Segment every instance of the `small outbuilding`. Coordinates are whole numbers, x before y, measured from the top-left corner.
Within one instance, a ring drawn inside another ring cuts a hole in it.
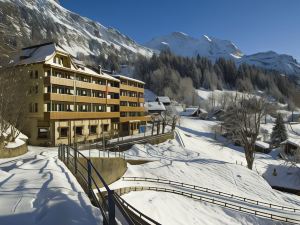
[[[171,104],[171,101],[169,97],[167,96],[157,96],[156,101],[156,102],[160,102],[164,104],[163,105],[167,106]]]
[[[166,111],[166,109],[163,103],[159,102],[146,102],[144,106],[150,115],[151,114],[157,114],[161,115],[162,113]]]
[[[193,117],[199,117],[201,119],[206,119],[208,114],[207,111],[199,107],[190,115]]]
[[[288,138],[288,139],[284,141],[281,143],[281,147],[285,154],[290,155],[295,155],[295,152],[298,150],[300,150],[300,138],[298,139]]]
[[[270,153],[271,149],[270,148],[270,144],[267,143],[262,141],[256,141],[255,144],[255,151],[257,152],[266,153]]]

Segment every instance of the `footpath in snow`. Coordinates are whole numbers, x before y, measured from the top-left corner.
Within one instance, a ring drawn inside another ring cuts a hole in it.
[[[91,204],[89,199],[75,178],[62,162],[57,159],[57,148],[49,149],[45,148],[29,147],[29,152],[23,156],[12,159],[0,159],[0,224],[3,225],[61,225],[94,225],[102,223],[102,217],[100,211]]]

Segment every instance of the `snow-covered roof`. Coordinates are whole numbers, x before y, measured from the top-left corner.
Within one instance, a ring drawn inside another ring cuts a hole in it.
[[[282,142],[281,144],[285,144],[288,143],[295,146],[300,147],[300,138],[298,139],[292,138],[288,138],[288,139]]]
[[[33,46],[27,48],[23,48],[20,54],[15,60],[15,64],[18,65],[32,64],[35,63],[44,62],[48,60],[57,52],[64,53],[62,54],[71,55],[66,51],[65,51],[62,47],[55,43],[51,42],[52,43],[47,43],[39,45]]]
[[[256,140],[255,145],[260,147],[264,149],[269,149],[270,147],[271,146],[267,143],[262,141],[257,141]]]
[[[157,96],[156,100],[163,103],[171,103],[171,101],[169,97],[167,96]]]
[[[142,84],[146,84],[144,82],[133,78],[122,75],[111,75],[116,78],[121,78],[132,81],[137,82]]]
[[[144,106],[145,106],[145,109],[146,107],[148,111],[165,111],[166,109],[164,105],[162,103],[158,102],[146,102]]]
[[[65,55],[69,56],[71,61],[77,68],[67,68],[75,72],[87,73],[86,74],[100,77],[106,79],[117,81],[119,82],[119,80],[106,73],[102,71],[102,73],[100,74],[89,68],[81,61],[80,61],[73,56],[60,46],[59,44],[51,42],[26,48],[23,48],[21,53],[17,58],[15,61],[16,66],[17,65],[23,65],[36,63],[45,62],[45,64],[48,64],[57,67],[64,67],[58,64],[54,64],[50,59],[58,52]]]

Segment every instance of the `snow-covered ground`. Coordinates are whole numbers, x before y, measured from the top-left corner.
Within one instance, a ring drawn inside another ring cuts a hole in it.
[[[246,162],[242,146],[238,147],[231,144],[222,137],[215,138],[212,128],[217,122],[201,120],[188,117],[182,117],[180,125],[177,129],[180,139],[184,144],[185,148],[176,140],[170,140],[164,143],[157,145],[136,145],[126,152],[126,158],[154,160],[152,162],[140,165],[128,165],[128,170],[123,177],[141,177],[162,178],[209,188],[244,197],[260,201],[296,208],[300,208],[300,197],[293,195],[280,192],[271,188],[266,179],[272,176],[270,172],[274,166],[284,165],[283,161],[276,158],[276,154],[268,154],[257,153],[253,172],[246,168]],[[273,224],[277,224],[273,221],[264,219],[222,208],[218,206],[212,205],[167,193],[146,191],[142,192],[134,192],[124,195],[125,200],[134,205],[140,210],[149,216],[164,224]],[[110,185],[114,189],[131,186],[154,186],[146,182],[137,182],[120,180]],[[300,213],[292,217],[300,220]],[[290,181],[293,186],[300,180]],[[278,176],[281,180],[283,176]],[[286,178],[284,182],[289,182]]]
[[[68,170],[62,162],[57,159],[57,148],[51,148],[33,147],[29,146],[29,152],[22,156],[8,159],[0,159],[0,225],[15,225],[28,224],[33,225],[37,224],[42,225],[52,225],[56,224],[77,225],[81,224],[84,225],[101,224],[102,218],[100,211],[91,204],[89,199],[72,174]]]

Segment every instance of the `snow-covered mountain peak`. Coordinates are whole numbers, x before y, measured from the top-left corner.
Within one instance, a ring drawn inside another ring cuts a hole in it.
[[[244,54],[231,42],[226,40],[222,40],[215,38],[210,37],[207,35],[202,36],[198,39],[190,36],[181,32],[174,32],[164,36],[153,38],[152,40],[145,44],[148,47],[159,50],[162,50],[166,48],[166,45],[174,54],[191,57],[199,55],[207,57],[214,60],[220,57],[229,58],[239,58]]]
[[[79,15],[68,10],[61,6],[58,0],[0,0],[0,16],[1,28],[5,31],[2,37],[4,41],[0,41],[0,49],[3,45],[4,49],[11,45],[11,48],[19,48],[35,44],[48,42],[53,40],[59,43],[73,55],[83,54],[86,55],[98,56],[103,53],[106,57],[110,52],[119,55],[126,59],[133,58],[139,54],[150,57],[154,51],[138,44],[133,40],[119,31],[113,28],[108,28],[99,23]],[[15,38],[15,42],[5,43],[5,40],[10,40],[13,34]]]

